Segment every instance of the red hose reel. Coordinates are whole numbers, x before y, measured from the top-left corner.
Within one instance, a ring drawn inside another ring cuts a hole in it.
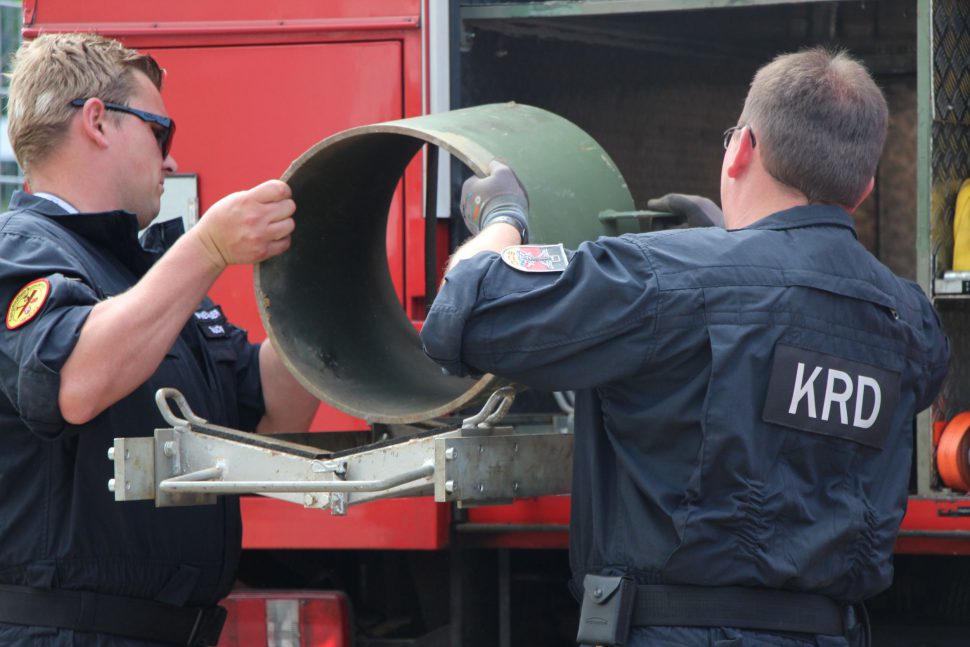
[[[936,455],[937,468],[941,478],[946,486],[952,489],[966,492],[970,490],[970,411],[959,414],[946,424],[939,438]]]

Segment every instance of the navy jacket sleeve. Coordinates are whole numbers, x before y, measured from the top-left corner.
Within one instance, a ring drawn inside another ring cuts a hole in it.
[[[0,361],[5,367],[0,372],[3,394],[29,429],[45,438],[56,438],[66,427],[58,406],[60,382],[59,371],[75,346],[82,326],[92,308],[99,300],[98,295],[78,275],[74,261],[68,253],[47,240],[21,234],[2,232],[0,236],[0,306],[5,314],[18,292],[35,279],[48,279],[50,290],[39,313],[22,325],[11,329],[5,325],[0,331]]]
[[[561,273],[526,273],[507,266],[496,253],[483,253],[459,263],[448,275],[423,327],[422,338],[427,354],[452,374],[463,375],[490,372],[540,390],[584,389],[636,373],[651,356],[658,303],[656,279],[641,248],[624,238],[603,238],[593,243],[584,243],[572,256],[567,269]]]
[[[940,391],[949,368],[950,356],[950,348],[949,341],[945,334],[938,314],[929,300],[925,297],[921,288],[917,284],[907,281],[910,288],[917,292],[921,309],[923,329],[923,337],[926,343],[924,370],[924,379],[919,382],[923,390],[917,394],[918,400],[918,412],[930,406]]]

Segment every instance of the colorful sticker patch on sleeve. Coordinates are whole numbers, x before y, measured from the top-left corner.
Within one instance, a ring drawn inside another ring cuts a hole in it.
[[[568,264],[568,258],[562,243],[553,245],[523,245],[506,247],[501,254],[502,260],[511,267],[518,270],[528,272],[561,272],[565,270]]]
[[[6,319],[6,327],[11,330],[21,327],[37,315],[42,308],[50,292],[50,285],[47,279],[38,279],[29,283],[15,295],[8,308]]]

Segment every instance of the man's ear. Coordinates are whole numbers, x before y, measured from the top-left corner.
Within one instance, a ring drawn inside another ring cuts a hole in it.
[[[754,153],[749,126],[745,126],[737,136],[737,145],[734,150],[733,157],[729,158],[729,163],[726,169],[727,176],[733,179],[738,178],[751,163]]]
[[[92,98],[85,102],[81,109],[81,130],[84,135],[97,146],[104,149],[108,144],[108,140],[104,129],[104,125],[107,118],[107,111],[102,101],[98,99]]]
[[[848,210],[850,214],[854,213],[856,210],[866,198],[870,195],[874,188],[874,177],[870,177],[867,185],[864,191],[861,196],[854,205],[851,206]]]

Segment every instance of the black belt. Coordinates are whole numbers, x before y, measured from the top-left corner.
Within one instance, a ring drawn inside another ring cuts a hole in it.
[[[217,644],[226,615],[226,610],[219,606],[204,608],[178,607],[144,599],[109,595],[90,592],[0,585],[0,622],[5,623],[71,629],[75,631],[108,634],[123,637],[190,647],[205,647]]]
[[[827,597],[816,594],[742,587],[702,587],[678,585],[638,585],[632,624],[638,626],[730,627],[755,630],[818,634],[844,635],[844,607]]]

